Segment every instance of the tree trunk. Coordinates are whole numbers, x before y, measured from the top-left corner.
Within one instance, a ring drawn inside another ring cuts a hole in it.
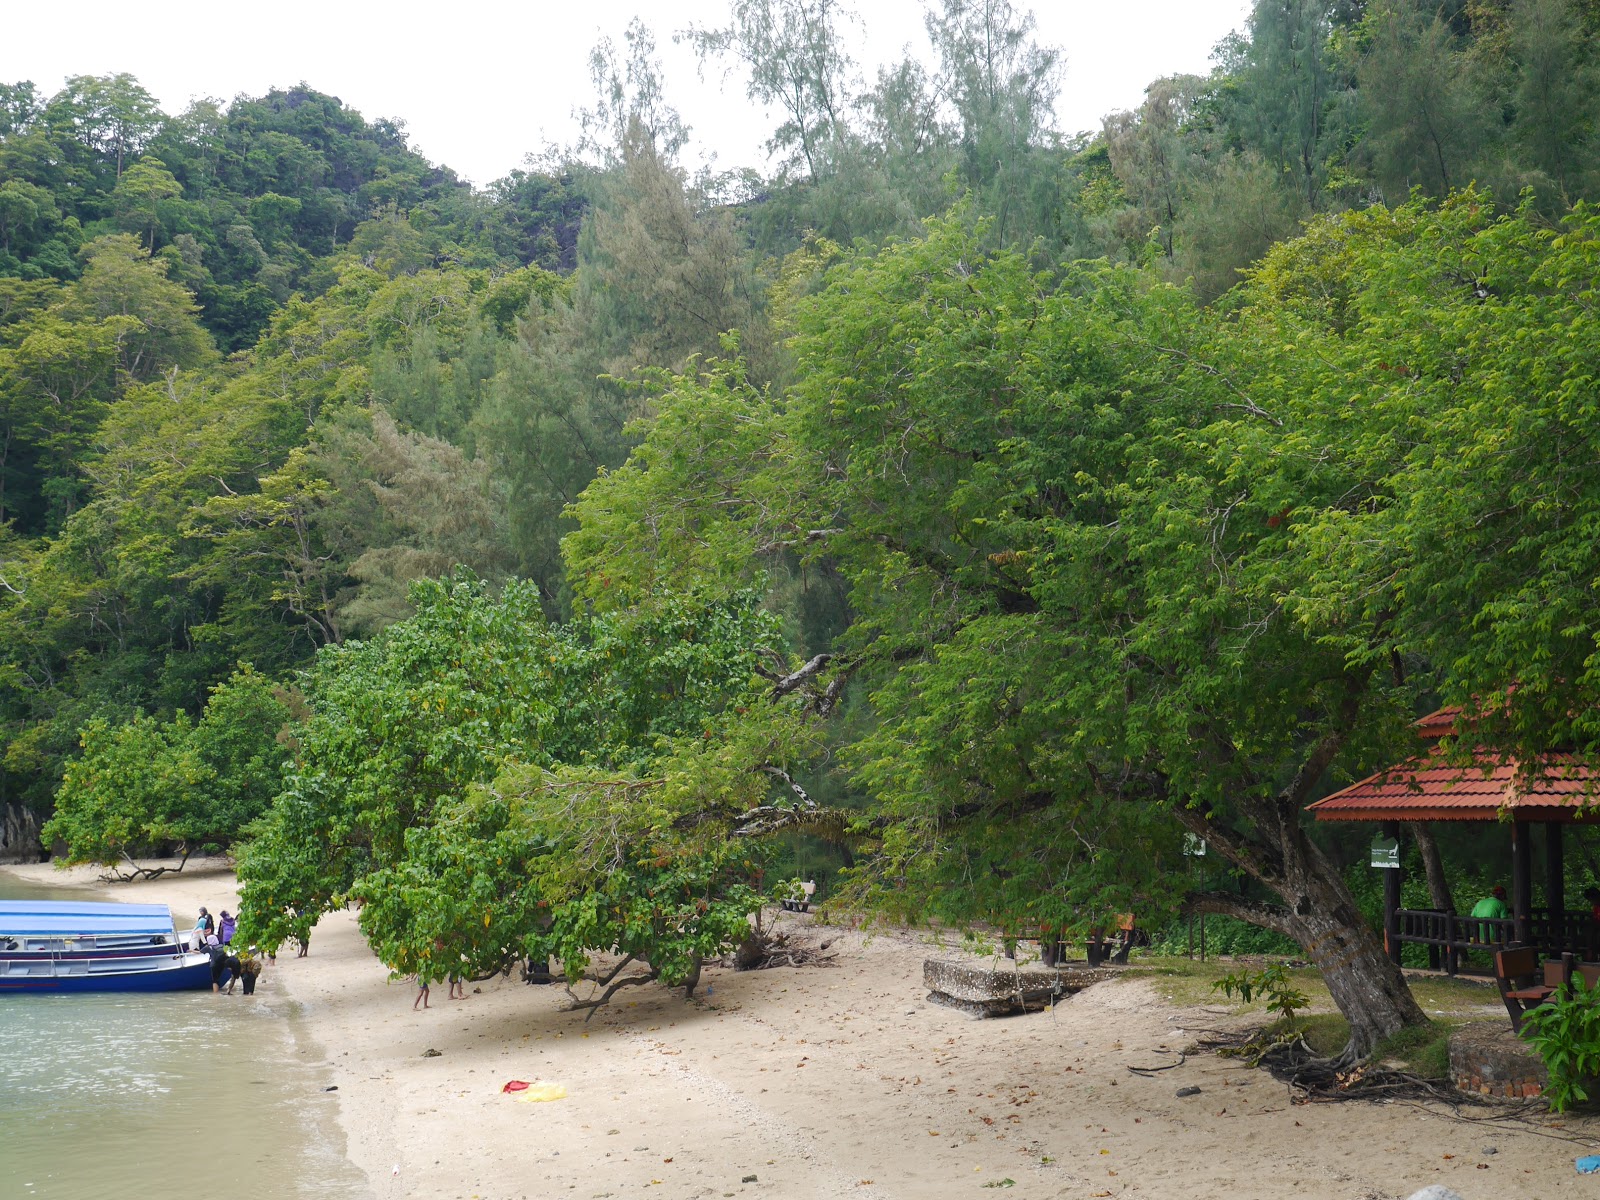
[[[1432,907],[1454,914],[1456,910],[1441,856],[1430,826],[1424,822],[1407,822],[1407,828],[1415,840],[1419,850],[1429,890]]]
[[[685,989],[685,1000],[692,1000],[701,980],[701,976],[703,960],[697,955],[693,960],[692,966],[690,971],[683,981],[683,985]]]
[[[1283,907],[1212,892],[1191,897],[1191,910],[1227,914],[1293,938],[1321,973],[1335,1003],[1350,1025],[1350,1039],[1339,1059],[1349,1064],[1368,1057],[1380,1042],[1407,1027],[1427,1024],[1427,1019],[1410,992],[1398,966],[1387,957],[1381,939],[1366,922],[1338,871],[1299,827],[1298,807],[1279,803],[1252,814],[1256,840],[1249,840],[1212,824],[1198,810],[1178,809],[1179,821],[1284,900]]]

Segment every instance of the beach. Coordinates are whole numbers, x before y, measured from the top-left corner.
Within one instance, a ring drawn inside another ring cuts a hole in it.
[[[709,967],[694,1003],[653,984],[627,989],[591,1018],[568,1010],[565,989],[503,977],[469,984],[464,1001],[435,986],[427,1011],[413,1011],[415,987],[390,978],[360,937],[354,912],[334,912],[319,922],[303,960],[289,947],[261,978],[260,993],[292,998],[306,1018],[294,1052],[305,1062],[308,1089],[335,1088],[347,1156],[367,1176],[372,1196],[501,1200],[571,1194],[580,1197],[960,1197],[1002,1188],[1014,1197],[1389,1198],[1441,1183],[1465,1196],[1549,1200],[1600,1192],[1574,1172],[1574,1157],[1592,1152],[1600,1128],[1592,1118],[1552,1119],[1538,1105],[1452,1108],[1407,1102],[1294,1103],[1284,1085],[1232,1058],[1183,1052],[1205,1032],[1247,1020],[1225,1005],[1174,1005],[1137,971],[1095,986],[1045,1012],[983,1021],[925,1001],[922,961],[963,953],[912,931],[867,935],[784,914],[797,936],[829,944],[832,965],[745,972]],[[110,898],[168,903],[183,920],[204,904],[214,913],[238,903],[226,863],[193,863],[181,873],[105,889]],[[93,883],[96,872],[39,865],[4,868],[37,883]],[[513,1079],[535,1085],[522,1094],[501,1090]],[[216,1003],[252,1003],[240,994]]]

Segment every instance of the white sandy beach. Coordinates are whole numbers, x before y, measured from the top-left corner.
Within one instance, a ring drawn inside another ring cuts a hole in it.
[[[367,1174],[374,1197],[509,1200],[538,1197],[975,1197],[998,1185],[1013,1197],[1153,1197],[1222,1200],[1397,1197],[1442,1182],[1470,1200],[1557,1200],[1600,1193],[1572,1164],[1600,1140],[1597,1123],[1500,1108],[1447,1109],[1403,1103],[1291,1104],[1284,1086],[1231,1060],[1198,1054],[1178,1068],[1143,1077],[1127,1069],[1169,1064],[1199,1030],[1229,1023],[1216,1009],[1175,1008],[1137,977],[1098,985],[1044,1014],[982,1021],[925,1002],[920,969],[932,950],[923,938],[816,929],[838,954],[835,967],[742,972],[707,970],[702,1000],[690,1004],[654,985],[625,992],[590,1021],[564,1010],[564,990],[500,978],[470,986],[466,1001],[450,1001],[435,987],[430,1010],[412,1012],[413,988],[392,982],[362,942],[352,912],[322,920],[304,960],[285,955],[262,978],[262,993],[281,990],[302,1005],[317,1044],[301,1051],[325,1070],[315,1086],[336,1085],[349,1158]],[[168,902],[181,917],[235,905],[232,877],[222,865],[193,864],[180,875],[107,889],[113,897]],[[564,1099],[530,1104],[500,1090],[509,1079],[563,1085]],[[36,882],[94,883],[95,872],[26,865],[4,869]]]

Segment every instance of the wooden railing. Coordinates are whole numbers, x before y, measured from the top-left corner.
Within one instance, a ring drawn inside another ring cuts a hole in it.
[[[1473,951],[1487,952],[1496,948],[1525,943],[1519,938],[1516,918],[1476,918],[1433,910],[1401,910],[1397,912],[1398,942],[1427,946],[1429,966],[1453,974],[1458,970],[1462,956]],[[1529,913],[1527,942],[1551,957],[1569,953],[1581,958],[1599,958],[1596,926],[1589,912],[1568,910],[1552,914],[1549,909],[1534,909]]]

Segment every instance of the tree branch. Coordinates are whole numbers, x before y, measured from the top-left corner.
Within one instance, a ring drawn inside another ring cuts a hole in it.
[[[1230,894],[1211,892],[1194,892],[1187,897],[1182,910],[1190,914],[1216,914],[1234,917],[1247,923],[1272,930],[1286,936],[1294,937],[1290,924],[1290,913],[1286,908]]]

